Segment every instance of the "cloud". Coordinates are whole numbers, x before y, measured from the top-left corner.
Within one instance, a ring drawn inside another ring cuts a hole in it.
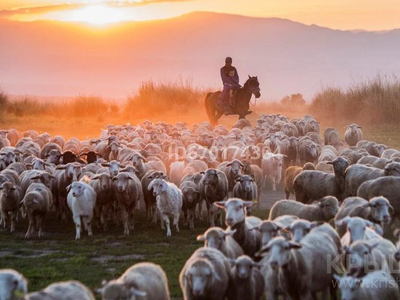
[[[9,18],[16,15],[37,15],[55,12],[65,11],[77,9],[90,5],[82,1],[82,3],[66,3],[54,5],[42,6],[25,7],[14,9],[4,10],[0,10],[0,18]],[[105,4],[109,6],[121,8],[127,7],[131,7],[140,6],[158,3],[167,2],[181,2],[194,1],[192,0],[138,0],[134,1],[99,1],[94,4]]]

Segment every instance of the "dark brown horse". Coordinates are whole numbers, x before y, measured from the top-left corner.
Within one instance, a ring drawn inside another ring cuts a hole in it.
[[[249,76],[249,77],[244,86],[237,91],[235,97],[234,106],[231,110],[231,114],[235,114],[239,115],[239,119],[244,119],[246,115],[252,113],[249,110],[249,103],[253,94],[254,94],[257,99],[261,96],[258,78]],[[217,91],[219,92],[208,93],[205,99],[205,105],[208,116],[211,124],[216,125],[219,119],[224,113],[221,108],[217,105],[218,98],[222,91]]]

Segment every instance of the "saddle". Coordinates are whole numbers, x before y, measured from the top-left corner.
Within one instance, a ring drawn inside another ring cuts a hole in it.
[[[235,114],[234,109],[235,111],[236,98],[237,90],[234,90],[232,98],[230,96],[227,92],[227,94],[225,99],[223,99],[222,94],[222,92],[219,96],[217,102],[217,110],[222,113],[224,113],[227,111],[229,111],[229,113],[225,115],[233,115]]]

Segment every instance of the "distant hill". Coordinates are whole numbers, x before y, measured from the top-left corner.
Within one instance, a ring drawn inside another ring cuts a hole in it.
[[[87,25],[45,21],[26,23],[0,20],[0,87],[13,94],[59,95],[93,94],[116,98],[125,97],[135,89],[141,81],[150,78],[160,80],[183,78],[192,78],[194,85],[220,87],[219,69],[223,64],[225,56],[232,56],[243,82],[249,75],[259,75],[263,99],[279,99],[286,94],[301,93],[308,99],[324,85],[346,85],[353,81],[373,76],[378,72],[385,74],[400,74],[400,30],[385,32],[341,31],[274,18],[255,18],[221,14],[197,12],[171,19],[120,24],[104,28],[98,28]]]

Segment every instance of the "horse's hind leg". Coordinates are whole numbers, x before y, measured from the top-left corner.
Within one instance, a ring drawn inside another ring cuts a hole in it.
[[[246,119],[244,115],[239,115],[239,120],[242,119]]]

